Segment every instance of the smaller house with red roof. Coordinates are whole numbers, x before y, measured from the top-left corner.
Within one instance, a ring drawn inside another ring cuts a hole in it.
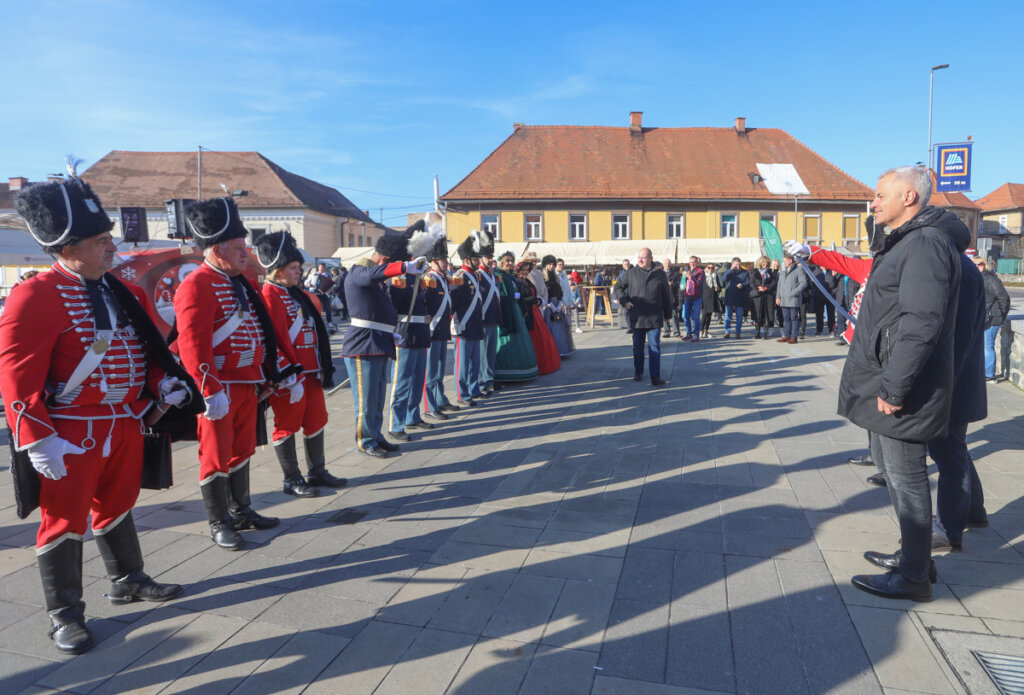
[[[865,241],[863,225],[874,192],[783,130],[775,128],[748,128],[744,118],[737,118],[733,127],[660,128],[643,126],[641,112],[631,112],[629,127],[575,126],[530,126],[515,123],[513,133],[440,199],[445,209],[450,238],[460,242],[473,228],[489,230],[504,244],[680,240],[680,256],[686,256],[687,240],[700,247],[746,239],[757,242],[761,219],[774,222],[784,240],[796,238],[819,245],[844,245],[859,251]],[[759,172],[758,164],[792,164],[810,194],[798,198],[770,192]]]
[[[981,233],[986,236],[1007,235],[1013,235],[1020,236],[1024,227],[1024,184],[1006,183],[975,202],[981,207]]]

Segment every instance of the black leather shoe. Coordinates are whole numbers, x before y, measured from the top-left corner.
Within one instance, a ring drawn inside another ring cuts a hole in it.
[[[450,404],[446,404],[441,406],[440,406],[439,410],[444,413],[447,412],[456,412],[460,411],[460,407]]]
[[[377,441],[377,447],[385,452],[396,452],[400,451],[400,446],[392,443],[385,440]]]
[[[866,551],[863,556],[867,561],[883,569],[890,570],[898,570],[901,555],[901,551],[898,550],[894,553],[888,554],[875,551]],[[930,561],[928,581],[933,584],[937,582],[937,573],[934,561]]]
[[[276,527],[280,522],[280,518],[262,516],[250,507],[244,507],[235,512],[231,513],[232,522],[236,531],[241,530],[264,530]]]
[[[50,612],[52,626],[48,634],[59,651],[69,654],[80,654],[94,647],[94,641],[91,633],[85,625],[84,616],[81,610],[63,609]],[[77,615],[62,615],[69,611]]]
[[[504,387],[497,384],[494,384],[492,388],[493,393],[494,392],[500,392]]]
[[[408,442],[412,441],[412,437],[404,432],[399,432],[391,431],[387,433],[390,438],[399,442]]]
[[[874,465],[874,462],[870,454],[863,455],[852,457],[848,459],[848,463],[855,465],[861,465],[865,466]]]
[[[329,473],[325,468],[307,476],[307,483],[315,488],[321,487],[334,488],[339,488],[343,487],[349,483],[347,479],[335,476]]]
[[[989,520],[986,513],[986,516],[976,519],[968,519],[966,523],[966,528],[987,528],[989,525]]]
[[[318,496],[319,491],[300,475],[283,480],[283,491],[287,494],[305,498]]]
[[[434,425],[423,421],[419,421],[405,426],[408,428],[424,430],[430,430],[434,429]]]
[[[651,382],[651,386],[654,387],[665,385],[666,383],[665,381],[659,378],[652,378]]]
[[[885,487],[887,486],[887,482],[884,476],[877,473],[866,478],[866,481],[871,484],[876,486]]]
[[[230,550],[238,550],[244,545],[244,541],[231,524],[223,521],[210,522],[210,531],[213,542],[219,547]]]
[[[465,403],[466,406],[470,407],[474,407],[479,406],[477,402],[471,398],[467,401]]]
[[[958,552],[962,550],[962,542],[953,542],[941,535],[934,533],[933,532],[931,540],[931,548],[933,552],[942,552],[946,551],[953,552]]]
[[[388,453],[383,448],[375,447],[365,449],[361,452],[372,457],[383,458],[388,456]]]
[[[473,398],[481,398],[486,399],[490,397],[490,392],[486,391],[482,391],[481,393],[477,394],[474,395]]]
[[[118,605],[131,603],[135,601],[162,602],[172,599],[182,593],[183,586],[175,584],[163,584],[155,581],[141,570],[137,570],[125,577],[111,581],[111,591],[106,596],[111,604]]]
[[[434,420],[443,421],[448,420],[450,417],[443,412],[439,411],[437,412],[425,412],[424,416]]]
[[[636,382],[642,381],[644,375],[640,374],[635,374],[633,378]]]
[[[918,602],[930,602],[932,598],[932,588],[930,582],[912,582],[907,580],[897,571],[892,570],[881,575],[855,575],[850,582],[858,589],[884,598],[897,599],[908,599]]]

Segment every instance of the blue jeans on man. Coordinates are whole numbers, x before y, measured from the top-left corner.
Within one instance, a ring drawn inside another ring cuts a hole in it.
[[[632,334],[633,342],[634,374],[638,377],[642,377],[644,373],[644,344],[646,339],[649,358],[650,375],[652,380],[660,378],[660,351],[661,328],[644,329],[640,328],[635,328]]]
[[[700,332],[700,328],[702,307],[702,297],[698,296],[684,296],[684,317],[686,329],[686,338],[699,336]]]
[[[1000,326],[996,325],[984,330],[985,375],[987,379],[994,379],[996,375],[995,373],[996,361],[996,341]]]
[[[734,319],[735,319],[736,330],[735,334],[737,338],[741,337],[741,331],[744,311],[742,306],[726,304],[725,309],[725,322],[724,331],[727,336],[730,332],[730,328]]]

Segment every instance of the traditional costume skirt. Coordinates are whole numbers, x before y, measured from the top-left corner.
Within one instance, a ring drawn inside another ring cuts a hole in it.
[[[558,353],[562,358],[569,356],[575,350],[569,318],[569,312],[561,302],[557,302],[557,307],[552,304],[548,304],[543,311],[543,314],[549,330],[556,345]]]
[[[531,309],[533,320],[533,328],[529,331],[536,357],[538,372],[541,375],[552,373],[558,370],[562,364],[557,347],[540,309],[535,304]]]

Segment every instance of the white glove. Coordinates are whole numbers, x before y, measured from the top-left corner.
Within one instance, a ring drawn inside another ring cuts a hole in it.
[[[64,456],[70,454],[74,455],[83,454],[86,450],[71,443],[57,436],[52,436],[30,446],[28,453],[33,467],[40,475],[53,480],[59,480],[68,474],[64,462]]]
[[[159,382],[158,388],[160,395],[160,400],[162,404],[177,407],[181,406],[189,396],[188,390],[183,382],[175,377],[166,377]]]
[[[208,420],[213,421],[221,419],[228,414],[230,402],[225,389],[213,395],[205,398],[206,408],[205,416]]]
[[[290,389],[294,387],[298,381],[298,377],[295,373],[278,383],[278,389]]]
[[[427,260],[422,256],[405,263],[405,272],[408,274],[417,275],[426,271],[427,267]]]
[[[811,250],[809,246],[794,240],[789,240],[784,243],[784,250],[790,255],[794,256],[798,255],[805,256],[810,256]]]
[[[296,381],[296,383],[290,387],[289,399],[289,403],[292,404],[298,403],[304,397],[304,387],[302,381]]]

